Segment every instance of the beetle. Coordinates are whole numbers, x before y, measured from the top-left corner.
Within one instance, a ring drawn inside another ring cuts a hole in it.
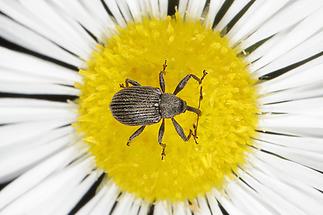
[[[203,76],[200,78],[193,74],[188,74],[181,80],[172,94],[168,93],[165,93],[165,84],[164,77],[167,65],[167,61],[164,62],[162,71],[159,74],[159,82],[160,88],[157,88],[149,86],[142,86],[136,81],[130,79],[126,79],[125,84],[120,84],[121,90],[114,95],[110,104],[110,109],[114,118],[121,123],[130,126],[142,126],[134,132],[128,139],[127,144],[129,146],[132,140],[143,132],[146,126],[162,121],[158,134],[158,142],[162,147],[162,151],[161,155],[163,160],[165,153],[166,144],[163,144],[162,140],[164,135],[165,127],[165,119],[170,118],[178,134],[184,141],[188,141],[193,136],[196,143],[197,135],[197,128],[199,116],[201,115],[200,106],[200,102],[202,99],[202,87],[200,87],[200,96],[198,108],[191,107],[182,99],[176,96],[186,85],[191,78],[197,81],[201,85],[202,81],[207,74],[205,70],[203,72]],[[197,122],[193,125],[194,131],[194,134],[191,128],[188,135],[186,136],[182,127],[174,118],[177,115],[184,113],[186,111],[194,112],[197,116]]]

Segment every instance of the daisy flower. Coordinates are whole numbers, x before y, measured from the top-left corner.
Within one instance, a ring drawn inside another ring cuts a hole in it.
[[[0,0],[0,189],[0,215],[45,214],[59,215],[63,214],[182,215],[194,214],[205,215],[223,214],[242,215],[272,214],[315,215],[323,212],[323,117],[322,113],[323,79],[323,0],[283,0],[279,1],[261,0],[135,0]],[[150,104],[144,96],[127,97],[125,106],[116,106],[122,114],[116,119],[111,111],[111,100],[116,93],[135,88],[124,83],[128,78],[144,86],[159,88],[160,77],[164,77],[167,93],[171,93],[181,83],[175,94],[193,108],[176,116],[171,120],[160,120],[161,102],[158,93],[156,105],[147,110],[140,110],[141,115],[135,115],[134,120],[145,121],[153,109],[159,118],[141,129],[130,138],[131,144],[127,145],[128,139],[139,127],[122,124],[120,118],[132,117],[131,101],[142,99],[141,107]],[[191,129],[192,139],[185,137]],[[165,133],[161,142],[161,129]],[[199,81],[204,72],[203,81]]]

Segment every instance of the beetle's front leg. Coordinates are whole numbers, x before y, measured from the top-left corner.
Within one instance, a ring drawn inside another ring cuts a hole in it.
[[[129,87],[130,84],[134,86],[141,86],[139,82],[132,80],[127,78],[126,80],[125,78],[125,86],[124,84],[120,84],[121,89],[122,88],[126,88]]]
[[[184,77],[179,83],[173,93],[175,95],[176,95],[182,90],[183,90],[186,85],[191,78],[192,78],[198,82],[200,85],[207,74],[206,70],[203,70],[203,76],[200,78],[199,79],[196,75],[192,74],[189,74]]]
[[[165,83],[164,76],[166,71],[167,65],[167,60],[165,60],[165,63],[163,65],[163,69],[164,70],[160,71],[159,75],[159,79],[160,87],[163,93],[165,93]]]

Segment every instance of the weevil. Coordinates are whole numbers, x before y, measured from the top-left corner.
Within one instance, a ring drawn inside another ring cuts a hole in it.
[[[164,160],[166,144],[163,143],[163,139],[165,128],[165,119],[171,119],[177,133],[184,141],[188,141],[192,136],[197,144],[197,129],[199,117],[201,114],[200,107],[200,103],[203,97],[202,94],[202,85],[200,88],[200,94],[198,108],[191,107],[182,99],[176,96],[186,85],[191,78],[197,81],[200,85],[207,73],[204,69],[202,78],[199,78],[193,74],[186,75],[179,83],[172,94],[165,92],[165,82],[164,77],[167,65],[167,61],[166,60],[159,74],[159,82],[160,88],[157,88],[149,86],[142,86],[136,81],[130,79],[126,79],[124,84],[120,84],[121,90],[114,95],[110,104],[110,109],[114,118],[123,124],[131,126],[142,126],[134,132],[128,139],[127,144],[129,146],[131,141],[142,133],[146,126],[162,121],[158,133],[158,142],[162,147],[162,152],[161,155]],[[191,128],[186,136],[181,125],[176,121],[174,117],[187,111],[194,112],[197,116],[197,122],[193,125],[194,133]]]

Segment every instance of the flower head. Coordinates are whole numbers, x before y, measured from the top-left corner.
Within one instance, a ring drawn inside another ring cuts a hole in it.
[[[183,0],[179,1],[155,0],[117,1],[113,0],[33,1],[3,0],[0,4],[0,34],[1,38],[0,57],[0,134],[3,139],[0,143],[0,183],[4,184],[0,194],[0,210],[2,214],[135,214],[317,214],[323,209],[322,143],[322,119],[321,115],[322,93],[322,5],[321,1],[227,1]],[[124,88],[137,89],[124,84],[125,78],[159,91],[155,96],[158,102],[152,107],[145,103],[137,107],[131,103],[136,97],[123,99],[120,113],[133,115],[133,109],[139,107],[138,121],[154,108],[159,122],[136,127],[123,124],[114,117],[109,107],[113,96]],[[169,120],[161,114],[161,97],[163,93],[175,94],[196,111],[182,113]],[[166,92],[160,82],[162,76],[166,85]],[[165,60],[167,65],[161,73]],[[190,130],[192,139],[187,137]]]

